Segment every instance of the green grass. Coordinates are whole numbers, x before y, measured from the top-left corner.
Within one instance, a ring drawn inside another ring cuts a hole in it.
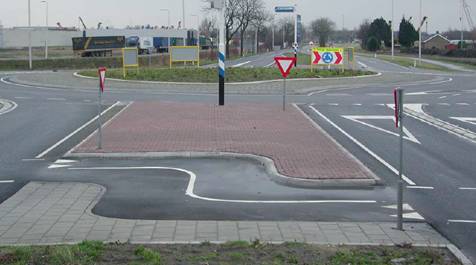
[[[146,68],[140,69],[138,73],[134,70],[130,70],[125,80],[142,80],[153,81],[176,82],[193,82],[214,83],[218,81],[217,70],[214,68]],[[226,79],[227,82],[238,82],[257,81],[283,79],[278,69],[274,68],[230,68],[227,70]],[[340,70],[319,70],[301,69],[293,69],[287,79],[306,78],[346,77],[351,76],[357,76],[373,74],[373,72],[363,71],[356,71],[348,70],[344,72]],[[107,78],[123,79],[123,74],[122,69],[110,69],[107,73]],[[93,77],[97,77],[97,70],[85,71],[80,72],[81,75]]]
[[[415,58],[404,57],[396,56],[392,59],[392,57],[388,55],[379,55],[378,54],[377,59],[379,59],[397,64],[406,67],[414,67],[415,63]],[[451,71],[451,69],[442,66],[429,63],[425,62],[422,62],[421,64],[417,62],[416,67],[422,69],[430,70],[443,71]]]
[[[323,246],[298,243],[287,243],[278,245],[262,243],[258,241],[250,243],[242,241],[229,242],[221,245],[208,243],[204,244],[180,245],[152,245],[140,246],[128,244],[105,244],[98,242],[86,241],[77,245],[42,246],[28,247],[0,247],[0,264],[11,265],[47,264],[53,265],[125,264],[136,265],[187,264],[220,264],[224,265],[241,264],[301,264],[352,265],[391,265],[393,259],[404,259],[406,265],[460,265],[447,250],[434,248],[358,246],[354,247],[346,246]]]

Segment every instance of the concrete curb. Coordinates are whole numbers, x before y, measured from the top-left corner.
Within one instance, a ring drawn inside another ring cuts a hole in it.
[[[119,82],[133,83],[146,84],[157,84],[180,85],[210,85],[215,83],[186,82],[172,82],[156,81],[134,80],[127,80],[111,78],[108,78],[108,80]],[[380,73],[381,72],[371,75],[358,76],[344,77],[318,78],[306,78],[286,79],[290,82],[303,81],[311,81],[328,80],[351,79],[358,79],[374,77],[378,77],[384,74]],[[269,83],[282,82],[282,79],[277,79],[273,80],[256,81],[248,82],[228,82],[227,85],[249,85],[264,84]],[[90,79],[96,80],[97,78],[81,75],[77,72],[73,72],[73,76],[77,78]]]
[[[376,185],[378,180],[374,179],[352,179],[348,178],[338,179],[310,179],[295,177],[291,177],[280,174],[277,169],[273,160],[267,157],[250,154],[243,154],[223,152],[157,152],[123,153],[70,153],[65,154],[64,158],[123,158],[121,159],[127,158],[131,159],[138,158],[160,159],[179,158],[218,158],[235,159],[250,160],[254,162],[258,161],[262,165],[263,165],[270,178],[277,183],[287,186],[303,188],[344,187],[366,187]]]

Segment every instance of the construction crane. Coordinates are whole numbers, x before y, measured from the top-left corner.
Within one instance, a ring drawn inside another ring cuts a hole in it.
[[[87,28],[82,18],[80,17],[79,16],[79,20],[83,26],[83,37],[86,37],[86,32]]]

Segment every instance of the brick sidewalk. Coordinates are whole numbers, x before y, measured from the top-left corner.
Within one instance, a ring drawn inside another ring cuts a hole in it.
[[[374,179],[373,174],[344,149],[327,136],[320,128],[316,128],[306,116],[297,107],[289,105],[284,113],[279,105],[247,104],[235,105],[231,104],[224,107],[196,103],[144,102],[132,104],[103,129],[103,153],[171,152],[220,152],[250,154],[271,158],[280,174],[295,178],[318,180],[365,180]],[[75,150],[74,153],[98,153],[95,137],[91,137]]]
[[[252,241],[258,239],[264,242],[301,242],[321,244],[399,244],[408,243],[413,244],[446,246],[450,243],[426,223],[405,223],[405,231],[394,230],[395,223],[353,222],[283,222],[229,221],[131,220],[102,217],[92,214],[91,210],[105,192],[105,188],[96,184],[76,183],[30,182],[14,195],[0,205],[0,245],[23,244],[43,244],[76,243],[85,240],[96,240],[110,242],[155,243],[178,243],[221,242],[240,240]]]

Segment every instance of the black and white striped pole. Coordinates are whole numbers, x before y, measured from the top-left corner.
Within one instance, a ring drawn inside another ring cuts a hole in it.
[[[226,55],[225,34],[225,16],[226,0],[211,0],[212,8],[219,10],[219,41],[218,64],[219,86],[219,92],[218,90],[219,98],[219,106],[225,106],[225,73],[226,69],[225,64]]]

